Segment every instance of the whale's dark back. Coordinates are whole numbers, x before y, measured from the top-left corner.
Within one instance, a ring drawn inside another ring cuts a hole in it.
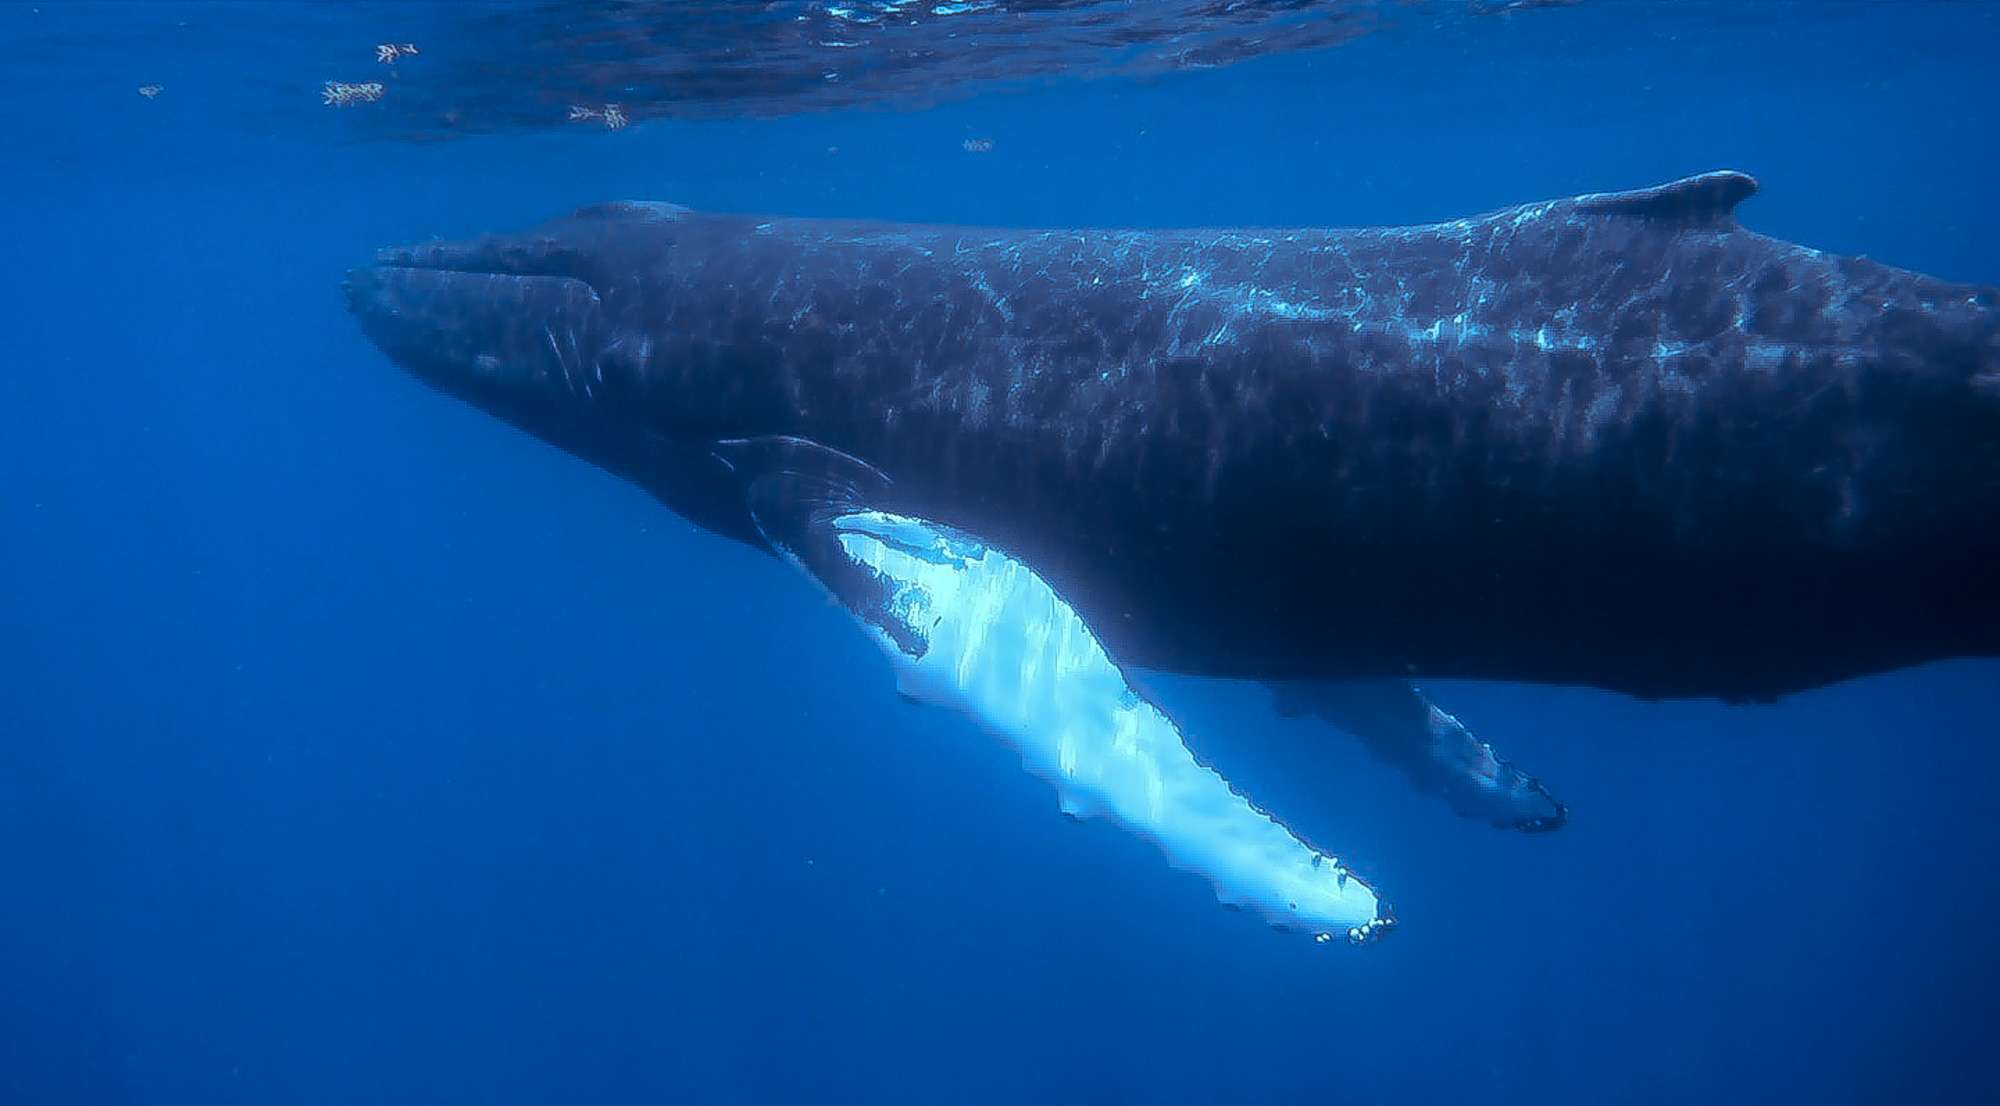
[[[378,341],[429,379],[637,480],[703,525],[747,540],[727,471],[691,460],[710,440],[776,433],[804,437],[870,462],[893,479],[897,506],[967,528],[1035,563],[1134,664],[1245,678],[1410,673],[1590,684],[1652,696],[1761,697],[1938,657],[2000,652],[2000,332],[1992,292],[1747,233],[1730,212],[1755,186],[1738,174],[1714,174],[1643,192],[1579,197],[1441,225],[1381,230],[1016,232],[703,216],[657,205],[607,205],[518,237],[400,252],[360,277],[355,304]],[[442,326],[506,328],[489,357],[538,364],[560,418],[523,418],[432,354]],[[542,330],[488,320],[445,268],[586,286],[595,303]]]

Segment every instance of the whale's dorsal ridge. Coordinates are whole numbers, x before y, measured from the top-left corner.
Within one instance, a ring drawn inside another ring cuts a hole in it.
[[[1756,193],[1759,184],[1751,176],[1735,170],[1721,170],[1692,176],[1648,188],[1620,192],[1588,194],[1577,197],[1575,203],[1581,210],[1689,223],[1715,223],[1729,220],[1736,205]]]
[[[608,219],[618,217],[634,217],[645,222],[675,222],[691,213],[691,209],[682,205],[661,201],[611,201],[587,205],[576,210],[573,217],[580,219]]]

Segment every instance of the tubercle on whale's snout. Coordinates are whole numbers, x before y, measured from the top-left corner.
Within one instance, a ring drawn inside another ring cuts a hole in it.
[[[340,294],[345,308],[349,314],[364,318],[377,303],[382,291],[379,271],[373,266],[359,266],[345,271],[339,283]]]
[[[352,268],[345,271],[339,283],[340,294],[344,305],[349,313],[358,313],[361,308],[362,286],[366,279],[366,270]]]

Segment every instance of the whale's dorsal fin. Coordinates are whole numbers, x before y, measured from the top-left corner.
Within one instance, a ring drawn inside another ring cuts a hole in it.
[[[1688,177],[1649,188],[1621,192],[1588,194],[1576,197],[1575,203],[1581,210],[1697,224],[1726,222],[1731,219],[1734,207],[1758,191],[1757,182],[1747,174],[1731,170],[1723,170]]]

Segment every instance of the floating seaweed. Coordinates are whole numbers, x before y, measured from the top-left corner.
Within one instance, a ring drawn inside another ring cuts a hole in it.
[[[345,107],[360,103],[371,103],[379,101],[385,92],[384,85],[379,82],[354,83],[326,81],[322,90],[323,103],[328,106]]]
[[[620,104],[607,103],[600,110],[580,105],[571,105],[567,119],[573,122],[580,121],[601,120],[608,129],[616,130],[624,128],[630,121]]]

